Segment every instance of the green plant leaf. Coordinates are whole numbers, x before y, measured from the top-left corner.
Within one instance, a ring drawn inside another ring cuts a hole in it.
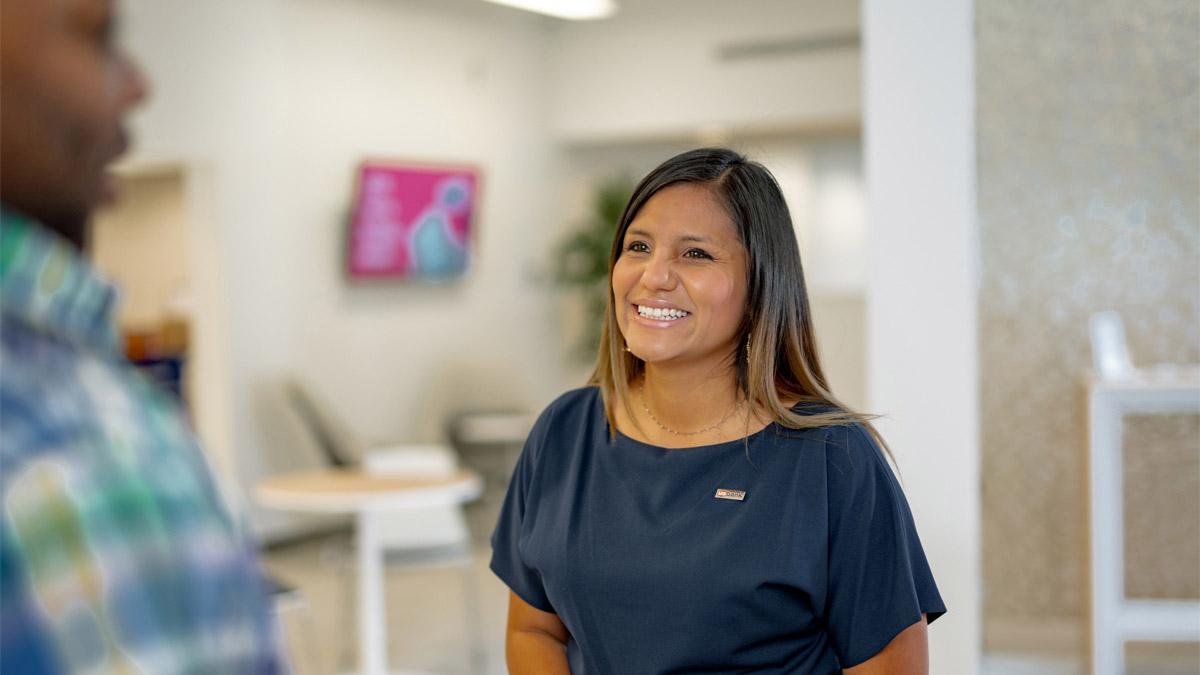
[[[579,297],[584,304],[587,325],[582,333],[584,337],[574,351],[581,358],[594,358],[598,344],[608,293],[608,261],[618,221],[636,185],[628,175],[623,174],[608,178],[598,184],[593,195],[590,217],[558,242],[551,252],[554,257],[553,269],[553,281]]]

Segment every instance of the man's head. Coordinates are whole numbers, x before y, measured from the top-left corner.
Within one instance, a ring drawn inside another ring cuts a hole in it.
[[[126,149],[126,137],[122,124],[123,118],[147,93],[139,70],[116,46],[113,0],[0,0],[0,202],[39,220],[81,246],[90,212],[107,189],[104,168]]]

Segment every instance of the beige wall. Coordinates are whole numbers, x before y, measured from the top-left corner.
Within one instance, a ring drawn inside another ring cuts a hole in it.
[[[184,202],[182,175],[174,170],[146,174],[117,176],[118,198],[114,204],[97,211],[91,239],[93,258],[98,268],[115,281],[120,291],[119,323],[125,330],[153,330],[168,318],[182,318],[183,303],[189,295],[189,271],[191,255]]]
[[[866,382],[866,316],[865,299],[862,294],[822,294],[813,292],[810,296],[816,338],[825,375],[834,394],[839,400],[853,409],[871,413],[867,405]]]
[[[1135,364],[1200,361],[1200,292],[1197,279],[1200,104],[1197,97],[1198,9],[1194,0],[1068,0],[1061,2],[978,0],[976,20],[981,277],[980,318],[985,615],[990,623],[1054,621],[1081,629],[1084,607],[1081,494],[1083,435],[1080,375],[1091,364],[1086,321],[1093,312],[1114,309],[1123,315]],[[1126,432],[1129,590],[1136,595],[1196,597],[1200,586],[1197,417],[1131,419]]]

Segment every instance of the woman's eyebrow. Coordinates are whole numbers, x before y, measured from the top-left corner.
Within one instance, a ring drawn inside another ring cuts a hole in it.
[[[703,243],[712,245],[716,245],[712,240],[701,235],[689,234],[680,237],[676,240],[680,242],[697,243]],[[652,237],[648,231],[632,227],[626,231],[626,236]]]

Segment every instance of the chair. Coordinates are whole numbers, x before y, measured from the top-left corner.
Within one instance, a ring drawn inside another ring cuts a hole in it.
[[[1124,460],[1122,422],[1123,415],[1176,414],[1200,411],[1200,366],[1171,365],[1135,369],[1131,363],[1121,318],[1115,311],[1095,313],[1089,321],[1094,370],[1085,379],[1087,403],[1088,442],[1085,463],[1087,473],[1088,563],[1088,620],[1090,672],[1099,675],[1114,675],[1122,671],[1126,641],[1194,642],[1200,639],[1200,603],[1190,599],[1132,599],[1125,596],[1125,571]]]
[[[275,613],[280,620],[283,642],[287,644],[287,631],[283,629],[282,622],[284,615],[295,612],[298,616],[304,633],[303,640],[306,644],[304,651],[308,665],[300,672],[305,674],[316,673],[318,668],[316,653],[317,636],[310,607],[306,597],[298,588],[268,573],[265,579],[268,595],[272,601]]]
[[[466,629],[473,669],[482,673],[485,664],[478,620],[480,607],[470,533],[461,505],[449,505],[407,510],[389,515],[382,535],[387,551],[384,563],[390,568],[412,570],[457,567],[462,571],[466,602]],[[296,378],[287,378],[278,383],[284,397],[330,465],[342,467],[356,466],[388,472],[453,470],[458,464],[456,452],[442,443],[404,444],[369,447],[359,441],[335,413]],[[327,551],[324,558],[335,563],[341,574],[344,597],[348,600],[354,596],[350,542],[340,545],[342,552]],[[343,607],[346,615],[342,622],[340,665],[346,670],[351,659],[350,607]]]
[[[1093,314],[1089,320],[1089,333],[1092,350],[1093,364],[1096,374],[1104,378],[1119,378],[1134,373],[1126,341],[1123,321],[1116,311],[1105,311]]]

